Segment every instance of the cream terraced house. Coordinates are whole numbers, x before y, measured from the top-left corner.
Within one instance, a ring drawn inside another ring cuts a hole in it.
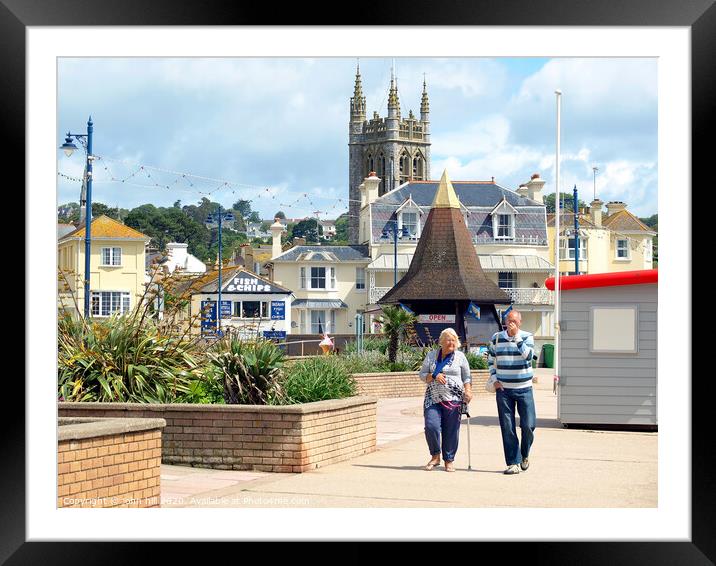
[[[284,252],[280,252],[280,224],[276,223],[271,227],[274,234],[273,281],[292,290],[295,297],[291,305],[291,334],[319,334],[325,332],[332,334],[350,334],[354,332],[355,314],[364,311],[367,299],[366,267],[371,262],[367,246],[296,246]]]
[[[602,211],[603,202],[597,199],[590,203],[590,207],[582,209],[578,215],[579,237],[579,274],[616,272],[653,269],[653,238],[658,234],[625,209],[627,205],[619,200],[606,203],[606,216]],[[560,274],[575,274],[575,258],[574,213],[562,213],[560,221],[560,231],[563,235],[560,239]],[[549,214],[548,219],[550,253],[554,258],[555,224],[554,214]]]
[[[116,313],[128,312],[134,308],[145,292],[145,250],[151,238],[107,216],[103,215],[91,220],[90,272],[90,316],[94,318],[104,318]],[[83,315],[85,264],[85,225],[60,237],[58,241],[58,305],[61,310],[75,317]],[[71,295],[76,297],[80,312],[78,313]]]

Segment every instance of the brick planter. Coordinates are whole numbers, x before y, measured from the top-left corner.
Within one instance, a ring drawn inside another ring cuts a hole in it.
[[[77,418],[61,418],[59,419],[58,446],[58,507],[160,507],[160,477],[161,431],[165,424],[163,419]]]
[[[359,394],[372,396],[380,398],[411,397],[422,397],[425,393],[425,383],[420,380],[417,370],[410,372],[396,372],[353,374],[357,384]],[[477,396],[490,395],[483,389],[489,375],[489,370],[471,370],[473,394]]]
[[[377,399],[367,397],[353,397],[346,399],[282,406],[184,404],[92,403],[58,403],[60,416],[87,416],[156,417],[164,419],[167,424],[162,433],[161,462],[222,469],[253,470],[276,472],[302,472],[349,459],[376,450],[376,419]]]

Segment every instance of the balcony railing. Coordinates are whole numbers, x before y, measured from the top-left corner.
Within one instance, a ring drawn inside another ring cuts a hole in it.
[[[393,287],[371,287],[369,290],[369,296],[370,304],[376,304],[378,300],[379,300]]]
[[[481,236],[473,235],[473,244],[486,245],[496,244],[509,245],[536,245],[543,246],[548,244],[548,239],[535,236],[521,236],[509,239],[505,238],[496,238],[489,236],[479,235]]]
[[[520,304],[524,305],[528,304],[549,305],[554,305],[554,292],[544,288],[504,288],[503,290],[508,293],[515,304]]]
[[[512,301],[516,304],[520,304],[525,305],[529,304],[534,305],[554,305],[554,292],[544,288],[506,288],[504,289],[510,296]],[[369,289],[369,294],[370,304],[376,304],[392,287],[374,287]]]

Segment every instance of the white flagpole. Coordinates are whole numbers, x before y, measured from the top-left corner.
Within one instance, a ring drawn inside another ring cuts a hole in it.
[[[553,393],[557,394],[557,386],[559,382],[559,351],[560,319],[559,300],[560,296],[559,275],[560,230],[560,171],[560,139],[561,117],[561,90],[556,90],[556,138],[555,191],[555,297],[554,320],[555,345],[554,352],[554,364]]]

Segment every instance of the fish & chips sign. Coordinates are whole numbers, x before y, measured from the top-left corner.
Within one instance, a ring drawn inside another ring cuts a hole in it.
[[[236,276],[227,287],[225,291],[232,292],[269,292],[272,290],[271,285],[265,283],[254,277],[240,276]]]

